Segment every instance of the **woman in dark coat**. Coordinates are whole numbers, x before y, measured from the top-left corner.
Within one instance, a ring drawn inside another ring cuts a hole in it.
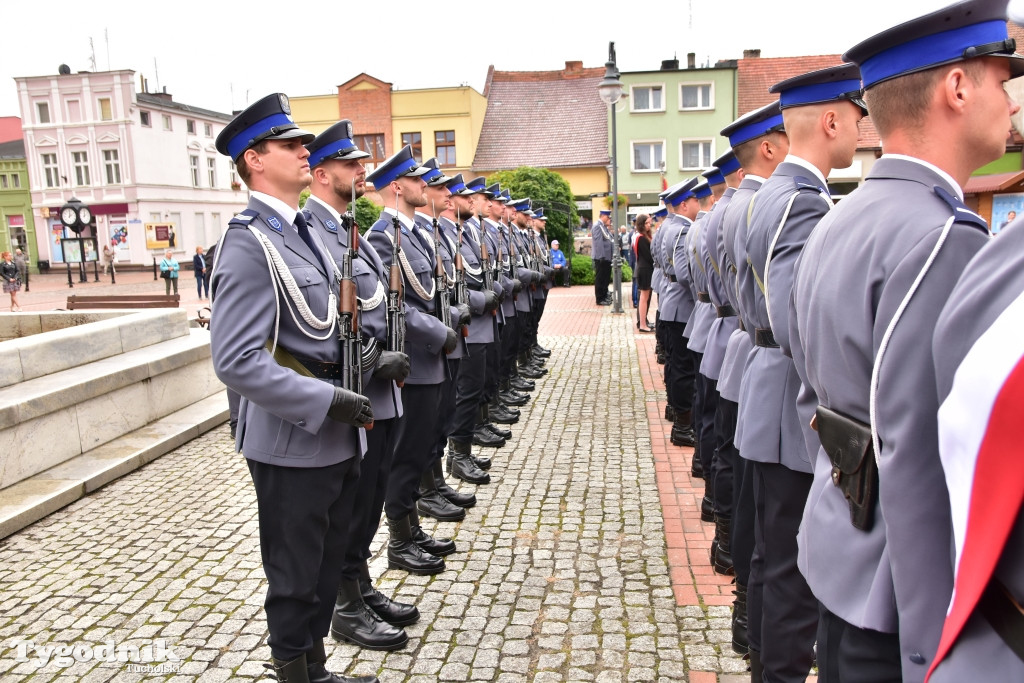
[[[639,291],[639,302],[637,324],[639,331],[643,333],[653,332],[647,318],[650,303],[651,291],[651,281],[654,267],[651,252],[651,218],[645,214],[640,214],[636,220],[637,231],[639,235],[636,241],[636,275]]]

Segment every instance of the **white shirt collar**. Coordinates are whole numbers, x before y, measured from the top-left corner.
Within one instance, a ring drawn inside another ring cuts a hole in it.
[[[381,213],[386,213],[390,216],[397,215],[402,226],[408,230],[413,228],[414,224],[413,220],[403,214],[396,212],[392,207],[384,207]]]
[[[337,220],[339,225],[341,225],[342,217],[335,209],[322,200],[315,196],[311,195],[307,200],[307,206],[310,201],[318,203],[322,207],[331,214],[332,217]]]
[[[826,190],[828,189],[827,181],[818,168],[806,160],[793,154],[789,154],[784,158],[784,163],[791,163],[800,166],[808,171],[812,172]]]
[[[940,168],[925,160],[915,157],[899,154],[890,153],[888,154],[883,154],[881,158],[889,158],[903,160],[919,164],[933,171],[947,182],[954,190],[958,198],[962,203],[963,199],[963,190],[955,180],[947,173]]]
[[[262,192],[250,191],[250,196],[265,204],[282,217],[289,221],[289,225],[294,225],[295,216],[299,213],[298,209],[290,206],[282,200]]]
[[[744,175],[744,180],[749,179],[756,181],[762,184],[767,180],[763,177],[752,173],[748,173]]]

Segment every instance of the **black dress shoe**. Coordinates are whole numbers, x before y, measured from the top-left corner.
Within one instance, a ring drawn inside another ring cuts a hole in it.
[[[673,445],[684,447],[692,447],[696,445],[696,440],[695,435],[691,426],[681,424],[677,420],[670,433],[670,440]]]
[[[388,564],[389,568],[401,569],[417,575],[435,575],[445,570],[444,560],[440,557],[425,551],[414,541],[412,529],[409,520],[409,516],[398,519],[386,518],[390,534],[390,538],[388,546]]]
[[[502,428],[492,423],[488,423],[483,426],[488,429],[493,433],[507,440],[512,438],[512,431],[508,429]],[[494,416],[494,412],[492,411],[492,419]]]
[[[366,605],[385,621],[395,626],[404,626],[417,622],[420,617],[418,609],[413,605],[390,599],[378,591],[373,585],[370,577],[367,563],[363,562],[360,568],[359,586],[363,601]]]
[[[474,430],[472,443],[479,446],[492,447],[500,447],[505,445],[506,440],[496,435],[482,425],[478,425]]]
[[[701,520],[705,522],[715,522],[714,507],[713,501],[707,496],[702,497],[701,510]]]
[[[697,478],[704,478],[703,466],[698,452],[695,450],[691,460],[691,476]],[[713,521],[711,520],[703,520],[706,521]]]
[[[674,408],[670,404],[666,404],[664,415],[664,419],[669,422],[674,422],[676,413]]]
[[[450,474],[456,478],[474,484],[489,484],[490,476],[477,466],[471,453],[471,445],[449,440],[451,463]]]
[[[506,392],[500,392],[498,396],[502,403],[506,404],[508,406],[522,406],[529,402],[529,397],[525,395],[516,393],[511,388]]]
[[[507,409],[503,406],[499,405],[490,407],[489,414],[491,420],[496,423],[505,424],[516,424],[519,420],[519,411],[517,410],[514,412]],[[505,438],[509,438],[507,435]]]
[[[470,457],[473,463],[481,470],[487,470],[491,469],[492,459],[488,457],[472,455]]]
[[[339,588],[337,601],[332,618],[330,631],[333,638],[340,641],[349,642],[366,649],[375,650],[395,650],[403,648],[408,641],[408,636],[403,630],[384,621],[372,610],[367,607],[363,601],[357,580],[343,580]]]
[[[538,344],[534,344],[532,348],[533,353],[540,356],[545,358],[550,357],[551,351],[542,347]]]
[[[519,372],[521,376],[531,379],[538,379],[543,377],[544,373],[528,365],[524,367],[520,365]]]
[[[466,515],[464,508],[454,505],[436,489],[422,493],[417,503],[417,509],[420,514],[442,521],[462,521]]]
[[[529,380],[517,376],[512,378],[510,381],[510,387],[519,391],[531,392],[535,390],[535,383]]]
[[[474,493],[465,493],[458,491],[447,484],[444,478],[443,469],[440,459],[434,461],[432,468],[434,482],[439,493],[452,504],[464,509],[474,507],[477,501]]]
[[[440,539],[435,539],[425,532],[419,524],[418,516],[415,510],[409,516],[413,540],[422,550],[437,557],[443,557],[452,554],[456,551],[456,546],[453,540],[444,538]]]
[[[598,305],[603,306],[610,306],[613,302],[609,299],[605,299],[598,302]]]

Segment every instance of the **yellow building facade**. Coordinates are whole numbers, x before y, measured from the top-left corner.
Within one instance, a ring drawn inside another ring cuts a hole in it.
[[[419,160],[436,156],[448,174],[469,173],[482,127],[486,108],[486,99],[470,86],[459,87],[392,91],[392,128],[396,149],[400,149],[404,144],[412,144]]]

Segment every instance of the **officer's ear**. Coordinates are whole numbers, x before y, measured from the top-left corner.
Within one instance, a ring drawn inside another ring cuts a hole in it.
[[[244,160],[250,171],[254,172],[263,170],[262,158],[260,153],[254,148],[250,148],[245,150],[242,156],[242,160]]]

